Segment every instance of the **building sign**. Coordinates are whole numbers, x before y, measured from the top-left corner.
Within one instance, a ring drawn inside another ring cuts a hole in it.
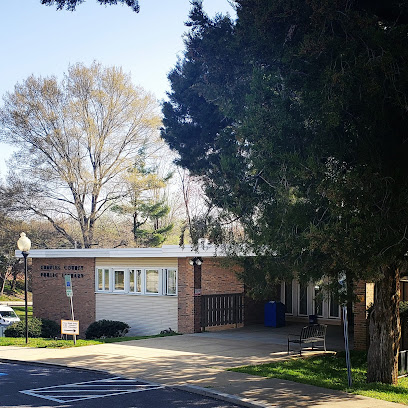
[[[61,320],[61,334],[75,335],[79,335],[79,321],[77,320]]]
[[[63,278],[66,274],[63,272],[59,273],[54,271],[59,271],[63,270],[70,271],[77,271],[81,270],[82,271],[84,270],[84,266],[80,265],[70,265],[62,267],[59,265],[41,265],[40,268],[41,272],[40,273],[40,277],[47,278],[58,278],[59,276]],[[84,273],[70,273],[72,279],[73,278],[84,278]],[[44,271],[49,271],[47,272]]]
[[[80,271],[84,270],[84,266],[82,265],[66,265],[62,267],[59,265],[41,265],[40,269],[43,270],[59,270],[64,269],[62,270],[76,271]]]

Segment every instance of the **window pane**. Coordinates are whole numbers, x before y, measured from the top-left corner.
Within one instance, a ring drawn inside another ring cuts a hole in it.
[[[168,269],[167,272],[167,292],[165,292],[169,295],[175,295],[177,290],[177,271],[174,269]]]
[[[118,270],[114,272],[115,276],[115,283],[114,290],[124,290],[124,271],[122,270]]]
[[[105,269],[104,272],[104,289],[105,291],[109,291],[109,269]]]
[[[323,295],[321,289],[315,287],[314,292],[314,305],[315,307],[314,314],[321,317],[323,314]]]
[[[138,293],[142,293],[142,271],[140,270],[136,270],[136,292]]]
[[[98,269],[98,290],[102,291],[103,289],[103,271],[102,269]]]
[[[330,298],[330,312],[329,316],[332,317],[339,317],[339,304],[336,298],[332,296]]]
[[[159,275],[158,270],[146,270],[146,293],[158,293],[159,283]]]
[[[303,315],[307,315],[307,306],[308,302],[307,289],[307,284],[303,283],[300,283],[299,292],[299,314]]]
[[[135,290],[135,271],[133,270],[129,270],[129,290],[130,292],[134,292]]]
[[[286,313],[293,313],[292,306],[292,282],[285,282],[285,299]]]

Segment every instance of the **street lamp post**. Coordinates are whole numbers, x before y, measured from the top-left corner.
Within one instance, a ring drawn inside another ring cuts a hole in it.
[[[21,251],[24,258],[24,262],[25,284],[25,332],[26,344],[28,344],[28,303],[27,299],[28,295],[28,287],[27,264],[27,257],[31,248],[31,242],[24,232],[22,232],[17,242],[18,249]]]

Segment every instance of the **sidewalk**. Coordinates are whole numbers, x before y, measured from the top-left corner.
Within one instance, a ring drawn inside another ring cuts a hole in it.
[[[22,301],[0,301],[0,305],[13,306],[25,306],[25,302],[24,300]],[[28,306],[32,306],[32,301],[28,302],[27,303]]]
[[[14,347],[0,347],[0,360],[37,362],[104,371],[116,375],[142,379],[171,386],[194,386],[205,390],[234,395],[246,401],[250,401],[269,407],[277,407],[364,408],[401,408],[406,406],[332,390],[276,379],[270,379],[238,373],[225,371],[225,368],[242,365],[262,363],[286,356],[286,346],[282,344],[274,344],[273,340],[262,335],[249,336],[245,328],[234,331],[185,335],[65,349],[28,348]]]

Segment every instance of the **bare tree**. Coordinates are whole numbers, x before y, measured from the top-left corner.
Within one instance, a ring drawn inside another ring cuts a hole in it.
[[[72,219],[81,227],[80,246],[88,248],[92,245],[95,223],[114,202],[125,194],[120,175],[157,144],[160,121],[157,104],[152,96],[131,83],[130,77],[119,68],[111,67],[106,68],[97,63],[87,67],[79,63],[69,67],[64,79],[59,82],[56,77],[44,78],[31,76],[21,84],[17,84],[13,93],[7,93],[4,98],[4,105],[0,112],[0,140],[15,146],[17,150],[9,164],[10,169],[6,186],[0,191],[3,200],[7,200],[7,210],[44,217],[74,246],[78,239],[63,226],[66,219]]]

